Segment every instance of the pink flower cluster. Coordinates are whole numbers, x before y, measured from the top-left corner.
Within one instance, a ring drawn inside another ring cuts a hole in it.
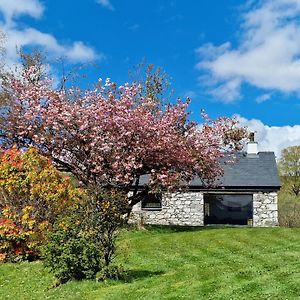
[[[31,69],[24,74],[23,79],[12,79],[10,87],[15,106],[9,116],[9,121],[6,130],[12,140],[20,142],[33,144],[43,152],[51,156],[54,161],[64,166],[86,184],[98,184],[128,188],[139,175],[150,174],[150,188],[156,188],[161,187],[168,188],[177,186],[179,182],[191,180],[196,174],[209,183],[222,173],[218,159],[224,155],[224,150],[232,150],[241,148],[241,139],[245,137],[245,130],[236,128],[236,120],[222,117],[216,120],[210,120],[207,115],[203,114],[204,124],[200,126],[188,120],[187,108],[189,103],[180,101],[163,107],[153,100],[142,95],[140,86],[127,84],[119,87],[107,80],[104,84],[93,90],[70,89],[69,91],[53,90],[48,80],[33,83],[29,79],[35,69]]]

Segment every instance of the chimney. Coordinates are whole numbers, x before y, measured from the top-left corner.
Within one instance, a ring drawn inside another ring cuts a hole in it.
[[[255,143],[255,136],[254,132],[251,132],[249,135],[249,140],[247,144],[247,156],[250,157],[257,157],[258,151],[258,146],[256,141]]]

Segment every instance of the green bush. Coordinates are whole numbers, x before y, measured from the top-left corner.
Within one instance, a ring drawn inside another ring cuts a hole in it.
[[[55,277],[62,283],[72,279],[88,279],[95,278],[96,275],[101,269],[103,258],[102,251],[87,232],[83,230],[77,215],[72,215],[74,216],[65,218],[55,224],[54,231],[48,235],[48,242],[43,249],[43,256],[45,265],[50,268]]]
[[[124,279],[128,276],[127,275],[122,265],[111,265],[107,266],[103,266],[103,267],[96,275],[96,280],[99,281],[103,281],[107,279],[111,279],[116,280]]]
[[[85,227],[93,236],[94,241],[99,245],[103,252],[104,266],[109,266],[115,257],[116,255],[116,240],[120,230],[124,222],[124,214],[127,210],[127,204],[126,195],[123,194],[115,190],[104,190],[96,187],[88,188],[88,200],[84,204],[83,223]]]
[[[53,231],[48,237],[48,242],[44,249],[44,255],[45,265],[48,266],[55,276],[61,283],[72,279],[95,278],[97,273],[97,280],[112,279],[119,279],[123,271],[121,267],[112,265],[112,262],[116,255],[116,239],[124,220],[124,211],[126,211],[126,197],[118,192],[113,190],[105,191],[98,188],[89,188],[87,192],[86,196],[73,211],[73,215],[62,219],[55,224]]]
[[[279,194],[278,204],[279,216],[279,222],[280,226],[289,227],[300,227],[300,196],[295,196],[283,191],[282,190]]]

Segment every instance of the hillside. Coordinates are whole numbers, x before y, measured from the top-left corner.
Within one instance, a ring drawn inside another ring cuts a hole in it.
[[[300,299],[300,229],[270,228],[231,228],[187,229],[183,230],[167,228],[153,228],[146,231],[126,231],[119,242],[124,253],[119,258],[126,268],[130,268],[127,280],[121,281],[98,283],[91,281],[71,282],[57,288],[50,288],[54,278],[45,270],[40,262],[0,265],[0,299],[73,299],[200,299]]]

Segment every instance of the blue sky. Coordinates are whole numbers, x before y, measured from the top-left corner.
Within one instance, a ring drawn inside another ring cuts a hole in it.
[[[191,97],[192,118],[201,122],[199,112],[202,107],[213,117],[239,115],[242,124],[256,131],[262,150],[274,150],[278,156],[281,149],[289,145],[300,144],[299,114],[300,110],[300,0],[247,1],[229,0],[163,0],[90,0],[80,1],[62,0],[0,0],[1,26],[7,36],[7,60],[10,65],[17,62],[15,51],[16,45],[30,48],[34,46],[40,46],[52,61],[64,55],[69,65],[88,62],[95,63],[98,67],[89,69],[88,80],[93,81],[98,77],[109,77],[120,84],[128,80],[128,71],[135,65],[143,60],[163,68],[172,77],[172,85],[176,97]]]

